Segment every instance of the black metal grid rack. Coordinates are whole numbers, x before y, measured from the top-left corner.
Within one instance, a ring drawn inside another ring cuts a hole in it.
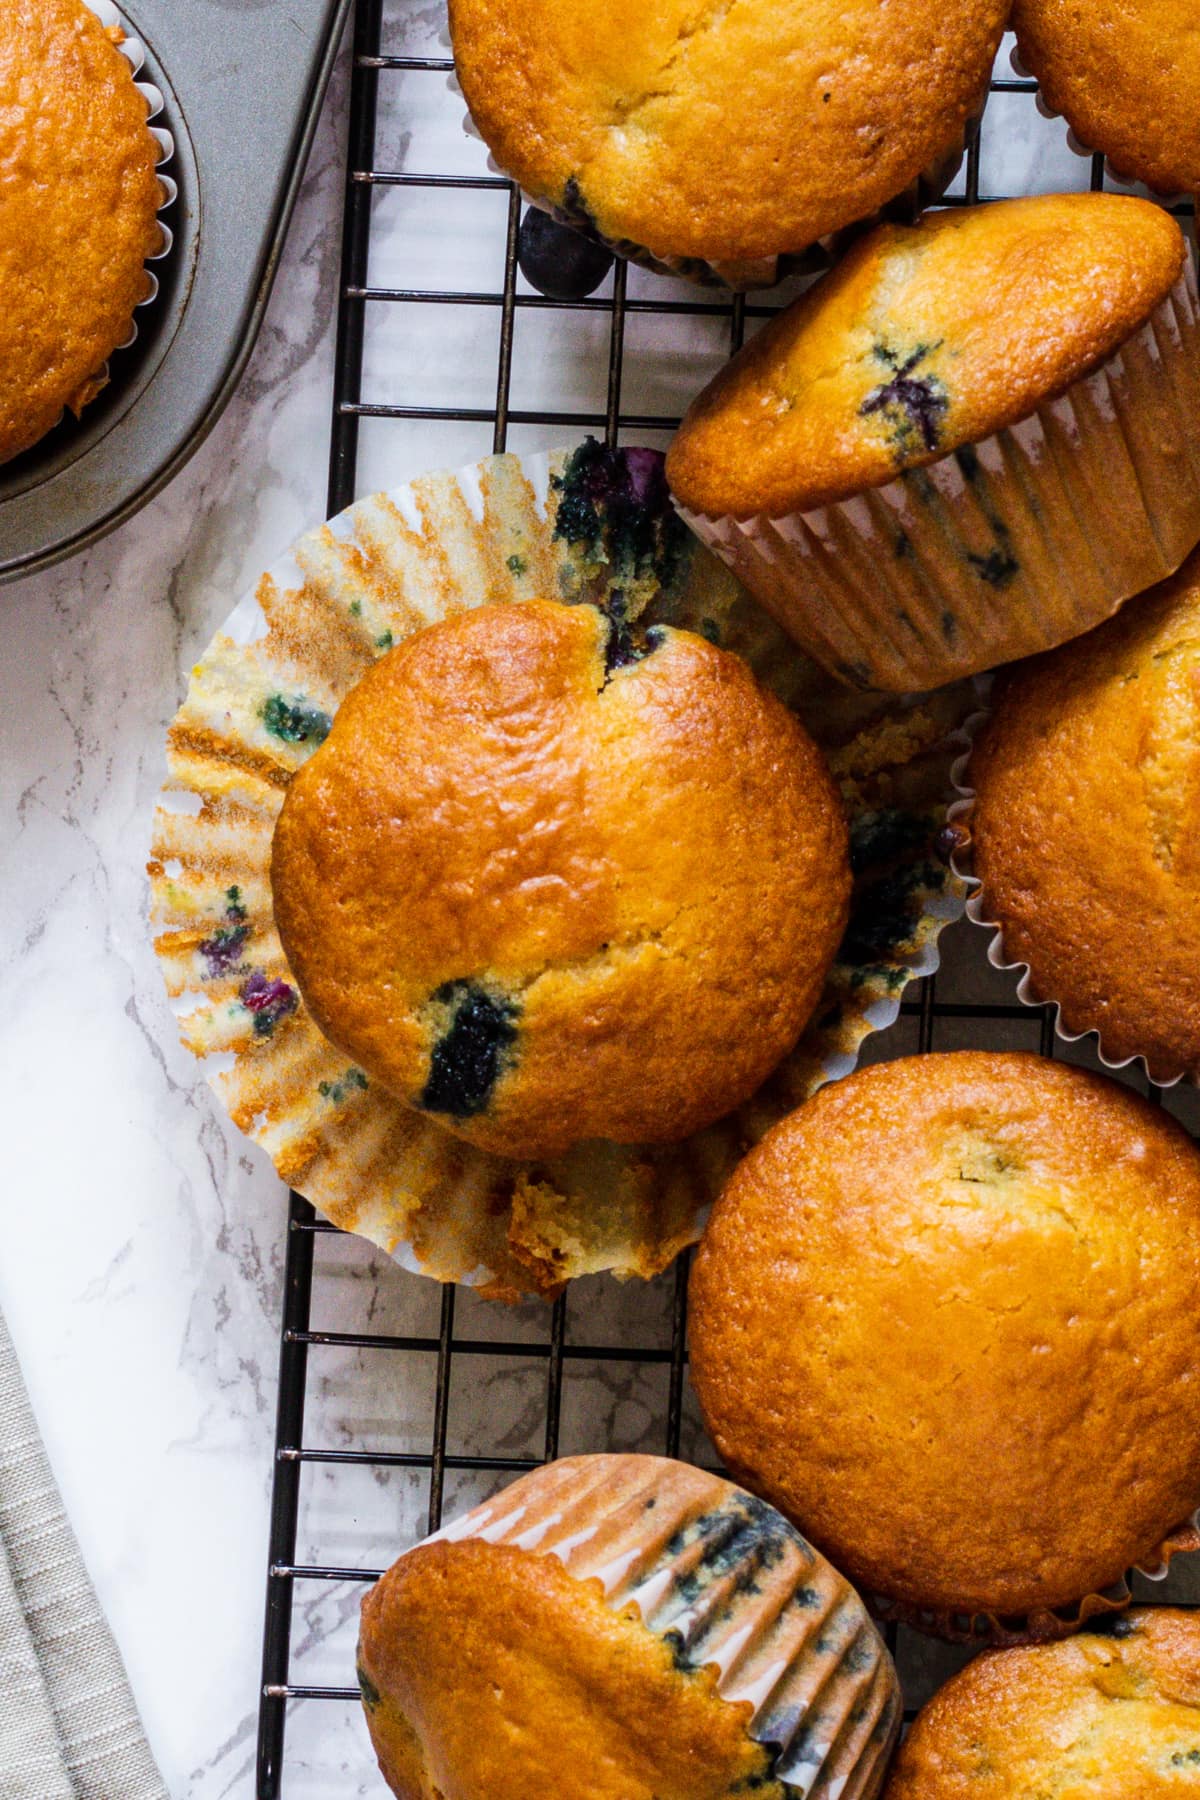
[[[640,298],[626,268],[618,263],[605,296],[560,303],[525,290],[518,278],[517,251],[522,202],[512,184],[498,176],[376,167],[377,126],[390,103],[388,88],[401,75],[442,82],[453,67],[446,55],[389,55],[385,49],[386,0],[358,0],[352,50],[351,107],[328,509],[337,512],[354,499],[362,420],[452,422],[478,428],[477,454],[505,449],[513,426],[553,428],[561,441],[595,430],[614,445],[622,438],[672,430],[675,418],[623,410],[628,324],[640,314],[725,320],[730,351],[740,346],[748,322],[778,306],[669,285]],[[289,1210],[256,1790],[260,1800],[292,1793],[285,1763],[285,1730],[291,1702],[354,1702],[354,1686],[307,1684],[294,1675],[291,1634],[298,1589],[305,1584],[349,1584],[357,1594],[380,1570],[296,1559],[304,1471],[321,1467],[414,1470],[428,1480],[427,1527],[438,1528],[448,1474],[471,1470],[500,1483],[558,1453],[564,1375],[574,1363],[660,1365],[662,1410],[650,1448],[679,1455],[686,1393],[686,1255],[666,1280],[665,1331],[657,1344],[575,1341],[569,1292],[547,1314],[547,1328],[537,1340],[457,1334],[455,1289],[442,1291],[437,1328],[412,1334],[314,1330],[315,1258],[334,1232],[301,1197],[292,1194]],[[370,309],[404,304],[425,307],[484,307],[500,315],[493,403],[483,408],[387,404],[363,396],[364,346]],[[445,191],[445,230],[454,230],[453,202],[466,191],[495,188],[508,197],[504,257],[493,291],[371,286],[369,260],[374,196],[387,187]],[[370,1443],[311,1445],[306,1431],[306,1392],[311,1360],[333,1350],[409,1354],[436,1366],[428,1447],[416,1451],[373,1448]],[[523,410],[511,405],[516,320],[525,310],[600,316],[608,321],[607,394],[602,410]],[[480,1357],[525,1359],[544,1365],[544,1398],[538,1442],[525,1454],[456,1454],[448,1439],[452,1366]],[[950,984],[951,998],[936,992],[934,976],[919,984],[889,1038],[901,1033],[903,1049],[953,1047],[978,1026],[1003,1042],[1055,1053],[1052,1017],[1028,1010],[986,969],[980,997],[981,948],[974,943],[974,977]],[[951,204],[995,197],[980,182],[989,126],[986,119]],[[1033,82],[997,76],[992,92],[1024,96],[1023,106],[1033,108]],[[1174,1604],[1200,1598],[1200,1585],[1194,1576],[1169,1584]],[[889,1632],[904,1676],[906,1633]],[[386,1542],[378,1560],[388,1563],[405,1545]],[[1103,162],[1093,158],[1091,186],[1104,185]],[[924,1686],[936,1685],[939,1673],[924,1669]],[[363,1769],[372,1761],[363,1733]]]

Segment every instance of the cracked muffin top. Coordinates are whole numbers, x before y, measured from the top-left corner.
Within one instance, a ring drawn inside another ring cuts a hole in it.
[[[865,1069],[829,1086],[769,1133],[738,1168],[714,1210],[691,1277],[691,1372],[709,1430],[733,1477],[771,1500],[860,1587],[953,1623],[953,1615],[1043,1615],[1103,1592],[1134,1562],[1156,1563],[1165,1540],[1200,1503],[1200,1361],[1194,1320],[1200,1265],[1200,1153],[1177,1123],[1118,1083],[1031,1055],[962,1052],[912,1057]]]
[[[594,607],[534,600],[475,608],[419,633],[379,659],[345,700],[324,743],[293,780],[276,827],[271,871],[276,918],[290,965],[321,1031],[394,1094],[485,1149],[521,1157],[557,1154],[581,1139],[673,1141],[709,1123],[748,1097],[794,1044],[816,1003],[848,915],[847,824],[821,753],[794,716],[759,686],[742,660],[685,631],[654,627],[642,635]]]
[[[1068,1032],[1098,1031],[1104,1055],[1117,1062],[1140,1054],[1160,1082],[1200,1073],[1200,554],[1194,554],[1176,575],[1131,603],[1117,617],[1063,648],[1017,668],[1001,681],[991,719],[971,759],[968,778],[978,797],[970,819],[973,873],[982,881],[981,914],[1002,929],[1006,960],[1028,963],[1035,992],[1059,1003]]]
[[[78,415],[105,385],[105,359],[130,334],[133,310],[151,291],[144,261],[160,248],[158,146],[147,124],[147,104],[114,40],[82,0],[16,0],[0,13],[0,313],[4,319],[4,347],[0,362],[0,463],[44,437],[67,407]]]
[[[1127,197],[1088,193],[1023,199],[927,214],[915,226],[881,225],[851,250],[840,265],[761,331],[693,403],[668,454],[667,473],[675,497],[694,512],[742,517],[785,514],[843,500],[1013,425],[1103,362],[1147,320],[1185,270],[1185,244],[1178,224],[1156,204]]]
[[[525,0],[450,0],[450,25],[458,76],[475,123],[505,169],[535,198],[556,205],[611,240],[629,240],[661,257],[735,261],[801,251],[826,234],[875,213],[956,142],[982,98],[1008,10],[1005,0],[963,0],[952,8],[889,0],[678,0]]]
[[[980,1657],[952,1678],[920,1713],[896,1761],[884,1800],[1073,1800],[1180,1800],[1200,1793],[1200,1618],[1181,1610],[1155,1606],[1121,1615],[1104,1632],[1090,1632],[1061,1643],[1001,1651]]]
[[[1012,22],[1023,63],[1037,78],[1047,104],[1065,118],[1088,149],[1103,152],[1120,175],[1143,182],[1160,193],[1196,193],[1200,188],[1200,32],[1194,0],[1106,0],[1104,5],[1080,5],[1078,0],[1016,0]]]

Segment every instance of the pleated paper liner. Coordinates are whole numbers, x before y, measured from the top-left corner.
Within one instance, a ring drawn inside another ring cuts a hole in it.
[[[1117,1058],[1106,1052],[1102,1033],[1093,1026],[1076,1029],[1053,994],[1038,992],[1029,964],[1008,954],[1000,921],[989,916],[989,902],[979,877],[975,874],[971,850],[971,823],[976,796],[970,782],[970,763],[975,744],[991,716],[988,704],[993,680],[989,675],[975,682],[977,700],[983,702],[965,718],[961,733],[965,748],[951,766],[952,782],[960,798],[949,807],[947,818],[947,844],[951,844],[950,867],[968,890],[965,908],[966,918],[989,934],[987,960],[999,972],[1019,974],[1015,995],[1021,1004],[1038,1011],[1053,1007],[1055,1039],[1070,1045],[1092,1037],[1097,1059],[1106,1070],[1115,1073],[1139,1064],[1148,1081],[1160,1088],[1171,1088],[1190,1077],[1187,1069],[1152,1071],[1146,1057],[1139,1053]]]
[[[162,262],[173,249],[173,234],[161,214],[177,200],[177,184],[166,169],[175,152],[173,135],[164,125],[153,123],[163,117],[164,103],[162,92],[150,80],[140,79],[145,60],[145,49],[111,0],[85,0],[130,66],[135,78],[135,85],[145,100],[151,134],[158,146],[157,173],[162,197],[159,208],[160,247],[146,259],[148,265]],[[91,379],[86,392],[72,407],[77,416],[109,383],[110,369],[106,361]],[[136,312],[156,301],[160,289],[159,277],[151,266],[146,267],[147,286],[144,298],[137,303]],[[127,336],[115,349],[122,351],[131,348],[139,336],[137,318],[133,316]]]
[[[902,702],[850,694],[821,675],[688,532],[670,506],[657,451],[608,452],[593,443],[524,461],[505,455],[366,499],[305,537],[237,608],[200,660],[168,737],[168,779],[155,820],[150,868],[156,946],[185,1041],[239,1126],[269,1153],[280,1175],[338,1225],[366,1236],[413,1271],[480,1286],[496,1297],[554,1293],[568,1277],[605,1270],[651,1278],[699,1235],[707,1209],[745,1149],[821,1084],[852,1069],[864,1036],[894,1021],[907,982],[936,968],[939,930],[962,910],[963,887],[938,853],[949,800],[953,733],[975,701],[967,686]],[[849,809],[855,884],[850,926],[813,1020],[794,1051],[746,1106],[682,1144],[644,1147],[587,1142],[553,1164],[508,1162],[475,1149],[385,1093],[325,1040],[307,1013],[284,957],[273,920],[268,868],[273,828],[290,777],[323,739],[339,704],[372,660],[401,638],[465,606],[540,595],[619,606],[631,617],[689,627],[742,655],[824,744]]]
[[[776,1752],[769,1778],[806,1800],[871,1800],[879,1792],[902,1717],[900,1691],[890,1656],[853,1588],[773,1508],[717,1476],[669,1459],[638,1455],[597,1455],[565,1459],[533,1472],[426,1541],[479,1539],[557,1558],[573,1578],[601,1584],[606,1602],[615,1612],[632,1611],[652,1633],[671,1644],[681,1668],[718,1670],[717,1693],[731,1703],[750,1703],[749,1736]]]
[[[987,84],[959,134],[898,195],[873,212],[836,230],[797,252],[739,261],[712,261],[696,257],[659,256],[632,239],[608,237],[600,231],[586,207],[557,204],[521,189],[523,200],[624,260],[651,272],[733,292],[762,291],[791,278],[815,276],[830,269],[851,242],[884,219],[912,222],[922,211],[941,200],[956,177],[982,123],[991,84]],[[447,85],[463,108],[465,133],[483,143],[456,74],[449,75]],[[492,173],[509,180],[515,179],[489,149],[488,166]],[[448,30],[442,39],[447,49],[452,50]]]
[[[1059,1640],[1076,1634],[1092,1620],[1123,1611],[1132,1604],[1133,1596],[1128,1575],[1106,1590],[1090,1594],[1069,1606],[1017,1616],[923,1608],[875,1594],[863,1596],[872,1614],[882,1622],[902,1624],[949,1641],[981,1648],[1004,1648]],[[1173,1529],[1146,1559],[1131,1571],[1152,1580],[1165,1580],[1174,1556],[1200,1551],[1200,1512]]]
[[[848,685],[901,692],[935,685],[1053,647],[1096,626],[1128,598],[1173,573],[1200,538],[1200,325],[1195,276],[1189,256],[1184,275],[1146,322],[1102,366],[1013,426],[842,502],[778,517],[714,517],[682,511],[688,523],[814,658]]]

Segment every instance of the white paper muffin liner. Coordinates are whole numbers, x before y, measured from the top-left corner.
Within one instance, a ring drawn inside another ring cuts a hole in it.
[[[714,517],[680,508],[685,520],[810,655],[848,685],[899,692],[926,688],[1050,648],[1094,627],[1134,595],[1174,572],[1200,539],[1200,322],[1195,275],[1190,256],[1178,283],[1147,320],[1105,363],[1015,425],[839,503],[777,517]]]
[[[738,261],[712,261],[696,257],[660,257],[634,240],[611,238],[600,232],[591,218],[521,188],[523,200],[611,252],[616,257],[657,274],[740,293],[769,289],[792,277],[815,276],[828,270],[852,241],[885,218],[911,220],[945,196],[980,128],[991,89],[988,81],[958,136],[893,199],[866,216],[822,237],[801,251]],[[477,128],[456,73],[451,73],[446,84],[463,109],[463,130],[488,148],[488,170],[507,180],[516,179],[495,156]],[[453,50],[447,32],[443,40],[447,49]]]
[[[527,459],[501,455],[366,499],[302,539],[230,616],[198,664],[168,739],[168,778],[155,819],[150,869],[155,943],[183,1036],[237,1124],[269,1153],[280,1175],[337,1224],[366,1236],[411,1269],[504,1296],[555,1292],[568,1277],[602,1270],[651,1277],[698,1237],[709,1206],[746,1148],[819,1086],[853,1069],[863,1037],[894,1022],[906,983],[937,968],[939,931],[961,911],[964,889],[939,857],[955,731],[974,700],[967,686],[904,702],[848,694],[818,671],[682,526],[669,505],[658,451],[607,452],[593,443]],[[324,1039],[302,1003],[274,927],[269,878],[271,836],[290,776],[322,741],[337,706],[372,660],[400,639],[465,605],[540,595],[620,605],[634,620],[689,626],[742,656],[823,742],[850,813],[855,884],[850,925],[811,1023],[792,1052],[752,1099],[724,1120],[677,1145],[582,1144],[556,1162],[516,1163],[478,1150],[384,1092]],[[569,543],[554,530],[562,493],[569,493],[571,519],[587,518],[591,492],[601,494],[591,536]],[[644,554],[629,551],[628,507],[644,491]],[[628,511],[612,526],[603,483],[615,481]]]
[[[901,1696],[892,1660],[853,1587],[773,1508],[720,1477],[669,1459],[638,1455],[595,1455],[565,1459],[533,1472],[424,1541],[428,1544],[476,1539],[558,1559],[575,1580],[599,1582],[607,1605],[616,1613],[633,1607],[647,1629],[670,1645],[680,1666],[718,1670],[717,1693],[731,1703],[749,1703],[748,1735],[776,1752],[771,1776],[788,1794],[812,1800],[875,1800],[901,1725]]]
[[[974,872],[969,836],[950,853],[951,867],[969,890],[965,906],[965,917],[990,935],[986,956],[992,967],[1002,972],[1020,974],[1015,993],[1021,1004],[1038,1011],[1053,1008],[1055,1038],[1066,1045],[1093,1038],[1097,1058],[1104,1068],[1114,1073],[1138,1064],[1149,1083],[1167,1090],[1190,1078],[1186,1068],[1170,1075],[1154,1076],[1144,1055],[1137,1053],[1117,1059],[1106,1052],[1102,1035],[1094,1026],[1077,1032],[1065,1023],[1062,1005],[1050,994],[1037,990],[1029,963],[1011,957],[1005,947],[1002,923],[988,916],[989,903],[980,878]],[[990,677],[982,677],[976,684],[982,705],[965,719],[962,730],[966,747],[951,767],[952,780],[959,797],[948,810],[948,829],[969,835],[977,796],[970,780],[970,763],[977,740],[992,715],[988,702],[992,684]]]
[[[114,350],[126,351],[136,343],[139,334],[136,312],[156,301],[160,290],[159,276],[151,265],[162,262],[171,252],[174,240],[172,231],[162,215],[178,198],[177,183],[165,170],[175,153],[174,137],[165,126],[153,124],[164,114],[164,101],[160,89],[149,80],[135,79],[135,85],[146,101],[148,122],[159,151],[156,171],[162,194],[157,216],[162,239],[159,249],[146,258],[147,291],[143,299],[137,303],[128,334]],[[105,29],[119,28],[125,35],[116,47],[129,64],[135,77],[139,77],[145,62],[146,50],[111,0],[83,0]],[[107,361],[93,375],[88,405],[110,381],[110,367]]]

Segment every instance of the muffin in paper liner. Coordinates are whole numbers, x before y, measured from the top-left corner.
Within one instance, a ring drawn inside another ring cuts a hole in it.
[[[670,1647],[676,1668],[689,1677],[711,1669],[720,1699],[747,1708],[745,1730],[769,1755],[769,1767],[751,1784],[811,1800],[874,1800],[901,1726],[901,1696],[889,1654],[853,1588],[775,1509],[714,1474],[669,1459],[624,1453],[568,1458],[534,1471],[418,1545],[411,1558],[439,1544],[481,1543],[510,1546],[537,1558],[555,1557],[574,1580],[597,1587],[609,1609],[641,1624]],[[369,1714],[372,1701],[371,1639],[380,1619],[368,1595],[360,1654]]]
[[[934,161],[883,207],[795,252],[742,261],[710,261],[695,257],[662,257],[631,239],[613,239],[600,232],[587,209],[553,202],[521,188],[523,200],[621,259],[651,272],[737,293],[766,290],[794,277],[814,277],[828,270],[850,243],[883,219],[910,221],[943,198],[952,184],[981,128],[990,88],[986,86],[959,135]],[[456,74],[448,77],[448,87],[464,108],[464,132],[483,143]],[[488,166],[491,173],[510,180],[514,179],[489,149]]]
[[[524,460],[505,455],[363,500],[309,535],[245,598],[203,655],[168,736],[168,778],[155,819],[150,867],[156,947],[183,1036],[239,1127],[268,1151],[280,1175],[340,1226],[368,1237],[408,1268],[505,1298],[556,1292],[568,1277],[605,1270],[651,1278],[698,1236],[709,1204],[748,1145],[819,1085],[852,1069],[863,1037],[894,1022],[907,981],[936,969],[938,932],[961,911],[963,889],[940,856],[955,731],[973,700],[967,686],[900,702],[848,694],[817,671],[682,525],[670,505],[657,451],[605,451],[591,440],[578,448]],[[272,914],[269,866],[273,828],[290,776],[325,737],[334,711],[369,663],[397,640],[465,605],[542,596],[597,603],[630,619],[689,627],[746,658],[762,680],[799,714],[826,751],[850,814],[855,889],[849,927],[812,1021],[792,1053],[744,1107],[681,1144],[645,1147],[590,1141],[551,1163],[517,1163],[476,1150],[384,1092],[323,1038],[308,1014],[284,958]]]
[[[680,508],[684,519],[818,662],[849,685],[904,693],[1053,647],[1103,621],[1127,599],[1175,571],[1200,538],[1200,326],[1195,275],[1190,256],[1178,283],[1151,315],[1103,364],[1016,424],[840,502],[776,517],[717,517]]]

